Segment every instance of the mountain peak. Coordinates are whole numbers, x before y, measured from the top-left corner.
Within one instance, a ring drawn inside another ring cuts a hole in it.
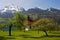
[[[5,6],[2,10],[1,12],[7,12],[8,10],[11,11],[19,11],[19,8],[14,6],[12,3],[11,5]]]

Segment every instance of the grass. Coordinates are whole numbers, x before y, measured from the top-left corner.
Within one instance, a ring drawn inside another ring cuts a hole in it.
[[[45,33],[41,31],[40,30],[39,35],[37,31],[25,31],[27,32],[19,31],[12,31],[12,36],[8,36],[8,32],[9,31],[5,32],[0,31],[0,40],[60,40],[60,34],[57,33],[60,33],[60,31],[57,31],[53,32],[55,31],[49,32],[48,31],[49,36],[47,36],[49,37],[45,36]]]

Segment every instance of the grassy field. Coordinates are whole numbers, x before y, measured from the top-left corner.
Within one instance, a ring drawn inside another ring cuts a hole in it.
[[[0,31],[0,40],[60,40],[60,31],[56,31],[48,32],[49,36],[47,37],[46,37],[44,32],[40,31],[38,35],[38,32],[36,31],[25,31],[27,32],[19,31],[14,31],[12,32],[12,36],[8,36],[8,32],[4,32]]]

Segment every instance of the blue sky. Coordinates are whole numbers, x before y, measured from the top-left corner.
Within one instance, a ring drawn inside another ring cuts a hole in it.
[[[26,8],[24,9],[27,9],[37,7],[44,9],[52,7],[55,8],[60,9],[60,0],[0,0],[0,9],[7,5],[9,5],[11,1],[15,6]]]

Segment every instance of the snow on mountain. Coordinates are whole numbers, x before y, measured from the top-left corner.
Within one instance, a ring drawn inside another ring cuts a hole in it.
[[[3,9],[0,10],[0,17],[4,17],[2,18],[6,17],[11,18],[16,12],[20,12],[19,8],[14,6],[15,5],[10,4],[12,5],[5,6]]]
[[[13,13],[17,11],[19,11],[19,9],[18,8],[13,6],[14,5],[7,5],[9,6],[4,6],[6,7],[2,9],[1,12],[2,13],[9,12],[7,11],[12,11],[12,13]]]

